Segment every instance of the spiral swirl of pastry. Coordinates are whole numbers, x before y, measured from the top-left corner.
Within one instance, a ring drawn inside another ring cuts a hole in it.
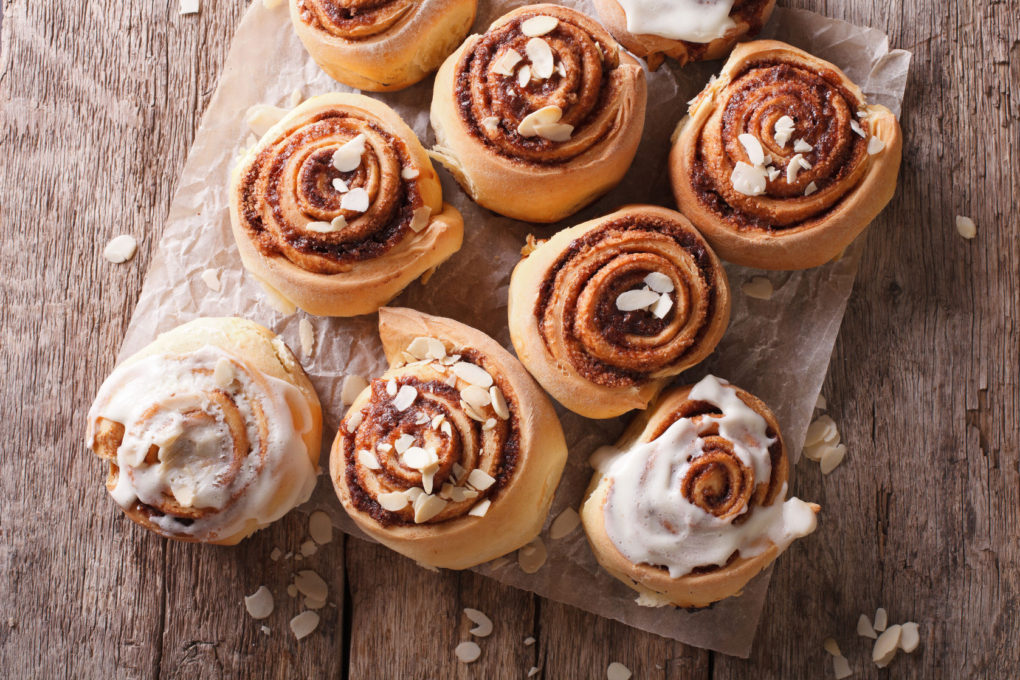
[[[388,91],[399,90],[419,81],[435,70],[465,37],[474,19],[478,0],[290,0],[291,21],[299,38],[316,62],[335,80],[358,89],[372,91]]]
[[[552,5],[530,5],[515,10],[496,21],[483,36],[472,36],[445,63],[437,76],[431,116],[438,140],[432,156],[448,167],[477,202],[500,213],[530,221],[553,222],[579,209],[618,182],[634,156],[643,125],[646,93],[643,72],[602,27],[576,10]]]
[[[786,450],[774,415],[758,398],[710,375],[695,385],[670,390],[632,423],[617,446],[598,453],[592,462],[597,470],[582,508],[582,519],[599,562],[616,576],[642,593],[678,606],[701,607],[739,592],[747,582],[780,554],[793,540],[814,531],[817,507],[794,498],[786,500],[788,465]]]
[[[245,263],[257,275],[307,311],[345,316],[373,311],[418,276],[459,248],[463,225],[458,212],[443,203],[437,176],[414,134],[388,107],[361,95],[335,94],[312,98],[295,109],[264,136],[236,167],[232,188],[232,222]]]
[[[331,475],[341,501],[362,528],[393,548],[429,564],[459,568],[490,559],[526,543],[539,529],[556,482],[565,456],[562,434],[551,408],[516,361],[490,339],[455,322],[406,310],[384,308],[380,313],[380,331],[392,367],[359,395],[344,418],[332,451]],[[532,450],[537,422],[546,441],[538,462]],[[479,538],[479,533],[508,521],[515,525],[493,537]],[[527,497],[528,507],[513,509]]]
[[[107,486],[112,496],[133,520],[162,535],[180,540],[231,543],[270,523],[309,496],[314,486],[321,413],[306,378],[288,378],[298,385],[265,373],[240,355],[211,343],[191,348],[224,332],[251,338],[242,343],[260,348],[273,342],[262,328],[239,320],[201,320],[161,337],[156,346],[122,364],[104,383],[89,413],[89,445],[111,465]],[[294,361],[282,344],[270,348],[275,361]],[[164,352],[157,350],[183,347],[188,350]]]
[[[862,91],[834,66],[780,42],[762,41],[739,46],[717,79],[692,104],[690,117],[683,122],[671,156],[671,175],[680,210],[702,231],[723,258],[742,264],[772,269],[798,269],[818,265],[839,254],[888,201],[894,188],[900,153],[899,126],[889,110],[866,104]]]
[[[547,390],[566,407],[589,417],[613,417],[634,408],[644,408],[669,378],[700,362],[712,352],[728,325],[730,301],[727,277],[711,249],[684,217],[672,211],[651,206],[634,206],[561,232],[535,250],[516,267],[510,285],[510,334],[519,357]],[[644,297],[640,305],[628,304],[627,298]]]

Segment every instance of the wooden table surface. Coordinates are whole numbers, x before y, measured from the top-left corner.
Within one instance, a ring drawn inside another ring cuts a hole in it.
[[[906,143],[899,189],[881,224],[871,233],[824,392],[850,451],[847,462],[828,479],[802,461],[797,492],[826,508],[819,533],[796,544],[777,566],[750,661],[695,649],[496,584],[472,573],[429,573],[379,547],[338,537],[314,558],[336,601],[314,635],[297,643],[281,621],[267,638],[244,612],[240,599],[276,572],[275,592],[286,587],[284,570],[261,569],[271,549],[306,536],[305,515],[299,511],[235,549],[177,544],[146,533],[124,518],[103,490],[104,467],[83,447],[84,415],[97,387],[110,370],[163,225],[177,179],[246,1],[203,0],[201,15],[181,17],[177,0],[3,0],[0,90],[2,113],[0,337],[3,377],[0,507],[0,676],[52,678],[521,678],[535,664],[546,678],[603,678],[609,661],[624,662],[638,678],[824,678],[833,672],[822,639],[836,636],[859,678],[1015,678],[1020,676],[1020,486],[1018,450],[1020,339],[1020,224],[1015,197],[1020,189],[1020,0],[791,0],[779,2],[882,29],[915,55],[903,115]],[[870,646],[853,633],[858,614],[885,606],[892,620],[921,623],[921,648],[880,672],[870,661]],[[469,627],[460,612],[467,605],[490,613],[497,625],[477,664],[460,666],[451,651]],[[109,237],[122,233],[141,235],[138,257],[128,265],[112,266],[100,254]],[[956,214],[973,216],[980,232],[971,242],[953,228]]]

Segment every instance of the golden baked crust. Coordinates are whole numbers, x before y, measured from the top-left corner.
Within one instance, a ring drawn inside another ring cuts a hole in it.
[[[361,529],[388,547],[426,565],[453,569],[464,569],[514,551],[533,539],[541,530],[568,454],[562,430],[551,404],[517,360],[486,334],[454,321],[402,308],[380,309],[380,333],[390,368],[359,395],[344,418],[332,448],[329,473],[342,504]],[[493,406],[478,407],[476,421],[458,395],[469,383],[457,378],[453,362],[421,361],[407,351],[418,337],[439,340],[446,354],[484,369],[505,399],[508,418],[501,417]],[[416,521],[417,510],[410,503],[392,511],[381,507],[380,496],[416,489],[424,493],[428,483],[434,498],[449,497],[437,515]],[[394,445],[403,434],[414,438],[414,446],[434,450],[438,458],[431,482],[426,483],[424,473],[407,466]],[[454,488],[467,489],[471,472],[481,470],[492,478],[492,485],[467,498],[454,497]],[[411,386],[417,391],[412,404],[397,412],[394,405],[398,387]],[[485,501],[491,502],[483,517],[466,513]],[[361,451],[370,451],[373,458],[363,459]],[[454,463],[465,468],[458,476]]]
[[[518,356],[539,383],[562,405],[589,418],[610,418],[638,408],[644,408],[671,378],[701,361],[713,351],[729,323],[730,297],[727,276],[715,254],[686,218],[674,211],[655,206],[636,205],[558,232],[520,261],[513,271],[509,292],[508,311],[510,335]],[[620,312],[615,303],[622,292],[643,287],[643,278],[652,272],[665,274],[675,287],[668,295],[673,305],[661,320],[648,311]]]
[[[381,92],[399,90],[418,82],[434,71],[466,36],[475,17],[477,0],[290,0],[290,16],[297,35],[313,58],[326,73],[339,82],[361,90]]]
[[[694,223],[722,258],[738,264],[772,270],[803,269],[818,266],[839,256],[881,211],[894,195],[902,151],[901,131],[895,116],[886,107],[866,104],[862,91],[835,66],[778,41],[755,41],[736,48],[718,76],[693,102],[688,116],[678,126],[670,156],[671,181],[679,209]],[[750,160],[737,136],[747,133],[757,138],[779,173],[761,195],[748,195],[738,192],[730,179],[736,163]],[[775,124],[785,114],[795,121],[795,127],[785,147],[776,142]],[[790,183],[787,170],[799,154],[809,163]],[[802,138],[813,148],[800,154],[794,146]],[[869,148],[874,139],[881,140],[881,150]]]
[[[500,214],[531,222],[556,222],[590,203],[620,182],[634,157],[645,122],[646,88],[643,70],[634,59],[624,53],[609,33],[588,17],[570,8],[544,4],[521,7],[496,20],[484,35],[473,35],[444,62],[436,77],[430,117],[437,139],[430,155],[445,166],[477,203]],[[528,115],[551,105],[561,108],[560,124],[573,126],[568,140],[552,141],[538,134],[521,136],[520,125]],[[532,39],[546,42],[563,71],[543,80],[532,78],[523,88],[518,79],[524,68],[531,69],[525,48]],[[557,19],[556,29],[537,37],[523,34],[522,23],[540,15]],[[503,57],[513,51],[522,59],[505,72]]]
[[[458,210],[443,202],[439,179],[426,153],[411,129],[387,105],[362,95],[332,93],[311,98],[286,115],[239,161],[232,174],[230,205],[232,229],[245,267],[259,280],[307,312],[327,316],[351,316],[374,312],[422,274],[439,265],[460,248],[464,224]],[[335,151],[363,134],[366,146],[357,169],[340,172],[331,160]],[[346,195],[358,191],[367,192],[367,208],[362,211],[342,207]],[[351,191],[339,191],[333,183],[339,180]],[[338,219],[345,223],[330,232],[331,223]]]
[[[298,361],[280,338],[259,324],[240,318],[197,318],[159,336],[154,341],[124,361],[109,378],[113,381],[119,372],[152,357],[189,357],[210,347],[221,350],[235,362],[235,370],[244,371],[256,385],[264,387],[265,376],[294,387],[296,397],[288,396],[285,400],[291,421],[287,426],[298,432],[312,470],[318,465],[322,433],[322,410],[314,388]],[[189,521],[205,518],[215,519],[216,510],[184,506],[168,495],[158,507],[138,501],[121,509],[136,523],[163,536],[177,540],[232,545],[265,526],[266,522],[251,519],[235,532],[223,534],[214,530],[207,534],[195,533],[185,526],[173,531],[155,521],[154,517],[176,514]],[[100,415],[110,396],[101,391],[90,413],[88,438],[95,454],[111,463],[107,487],[112,494],[122,473],[118,466],[118,451],[126,430],[133,424],[116,422]],[[293,467],[283,460],[283,467],[273,470],[275,489],[256,510],[259,516],[279,516],[289,510],[296,487],[302,484],[308,472],[306,467]],[[174,414],[179,407],[172,400],[153,404],[144,416],[150,420]],[[273,411],[258,408],[249,413],[254,419],[246,424],[264,433],[278,424],[261,417]],[[253,403],[262,397],[254,391],[244,396]],[[232,402],[233,396],[223,393],[216,397]],[[185,418],[203,416],[186,411],[180,415]],[[232,497],[225,509],[229,508],[238,501]],[[249,412],[242,408],[237,415]]]

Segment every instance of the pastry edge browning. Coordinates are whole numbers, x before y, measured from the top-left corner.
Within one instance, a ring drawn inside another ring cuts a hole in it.
[[[353,506],[345,478],[346,459],[343,454],[346,415],[333,445],[330,460],[330,477],[344,508],[361,529],[384,545],[423,564],[450,569],[465,569],[506,554],[523,546],[539,534],[546,518],[567,457],[567,448],[561,425],[550,401],[519,362],[500,345],[482,332],[455,321],[403,308],[381,308],[379,312],[380,335],[387,359],[393,365],[414,338],[421,336],[440,338],[449,346],[475,349],[496,363],[512,388],[521,439],[515,473],[493,501],[484,517],[465,516],[435,524],[383,526],[370,516]],[[348,415],[358,411],[369,402],[372,388],[365,388],[348,410]]]
[[[395,297],[416,279],[431,269],[440,265],[461,248],[463,237],[463,218],[453,206],[444,202],[438,176],[427,154],[414,133],[391,108],[364,95],[332,93],[310,98],[272,127],[255,146],[246,153],[232,170],[230,188],[230,214],[232,231],[245,268],[261,282],[308,313],[323,316],[352,316],[371,313]],[[318,274],[301,268],[281,254],[267,255],[259,251],[243,226],[239,213],[240,195],[244,174],[262,148],[265,139],[274,139],[285,131],[292,121],[314,108],[330,106],[360,109],[381,122],[405,143],[409,156],[420,173],[419,185],[425,205],[433,210],[428,224],[420,234],[410,232],[392,248],[379,257],[354,263],[348,271],[335,274]]]
[[[596,384],[579,373],[577,369],[553,356],[543,342],[535,307],[546,274],[572,241],[604,224],[636,212],[660,217],[673,221],[679,220],[696,231],[683,216],[674,211],[656,206],[636,205],[626,206],[608,215],[559,231],[518,263],[512,273],[508,299],[509,332],[516,353],[528,370],[549,394],[567,409],[586,417],[600,419],[616,417],[634,409],[644,409],[675,376],[703,360],[711,353],[725,332],[730,319],[730,296],[727,280],[719,287],[718,309],[714,314],[708,337],[702,340],[705,350],[697,353],[679,369],[665,376],[637,385],[622,387],[611,387]],[[715,254],[710,257],[725,279],[725,275]]]
[[[502,215],[527,222],[550,223],[566,218],[602,196],[619,183],[633,161],[643,132],[646,108],[647,88],[643,69],[635,59],[621,51],[618,71],[623,75],[625,98],[620,102],[615,124],[609,136],[580,155],[561,164],[543,165],[506,157],[488,146],[474,135],[459,111],[456,89],[456,68],[463,54],[474,47],[481,35],[471,35],[441,66],[436,76],[429,118],[436,135],[436,144],[429,154],[447,168],[476,203]],[[547,5],[527,5],[504,15],[487,29],[492,30],[522,13],[534,13]]]
[[[838,258],[884,209],[895,193],[902,153],[902,133],[898,122],[891,110],[879,105],[867,105],[869,127],[873,134],[885,143],[885,149],[870,158],[865,177],[820,218],[814,218],[797,226],[768,232],[758,229],[744,229],[731,225],[703,203],[692,185],[691,178],[698,137],[703,126],[715,111],[715,96],[728,86],[734,73],[739,73],[747,62],[768,60],[769,56],[792,56],[818,69],[828,69],[843,76],[845,86],[864,100],[859,87],[847,78],[837,66],[779,41],[763,40],[742,44],[735,49],[723,68],[719,78],[698,95],[688,115],[678,125],[669,157],[669,170],[674,194],[679,210],[695,224],[722,259],[736,264],[768,270],[796,270],[812,268]]]
[[[477,0],[424,0],[413,7],[389,29],[360,40],[352,40],[330,35],[304,22],[300,15],[299,0],[289,0],[291,20],[299,39],[317,64],[334,80],[360,90],[382,92],[401,90],[422,80],[435,70],[468,33],[476,15]]]

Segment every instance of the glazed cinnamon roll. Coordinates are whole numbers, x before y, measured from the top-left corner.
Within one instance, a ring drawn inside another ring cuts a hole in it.
[[[331,453],[331,478],[342,504],[361,529],[388,547],[426,565],[453,569],[464,569],[513,551],[532,540],[541,529],[566,460],[566,446],[561,426],[550,402],[515,358],[485,334],[455,321],[398,308],[380,309],[380,334],[390,368],[359,394],[342,422]]]
[[[739,40],[756,35],[771,16],[775,6],[775,0],[594,0],[600,19],[618,41],[634,54],[646,59],[651,69],[656,70],[666,56],[679,60],[681,66],[690,62],[718,59],[726,55]]]
[[[273,522],[309,498],[315,486],[321,439],[321,408],[314,389],[295,357],[280,339],[260,325],[239,318],[201,318],[171,330],[119,365],[103,384],[88,414],[87,445],[110,466],[106,489],[131,520],[160,535],[182,541],[233,544]]]
[[[235,167],[231,183],[231,222],[244,266],[264,284],[309,313],[328,316],[351,316],[374,312],[422,274],[439,265],[460,248],[464,226],[458,210],[443,202],[437,174],[413,131],[387,105],[357,94],[328,94],[308,99],[275,124]]]
[[[698,608],[735,595],[794,541],[815,531],[818,505],[787,497],[788,461],[786,447],[773,413],[756,397],[711,375],[695,385],[671,390],[632,423],[616,447],[600,450],[592,459],[595,472],[580,513],[589,541],[600,564],[610,573],[643,596],[640,602]]]
[[[449,169],[470,196],[482,206],[509,217],[534,222],[554,222],[572,214],[620,182],[636,152],[644,125],[646,88],[643,70],[599,24],[573,9],[545,4],[520,7],[497,20],[484,35],[473,35],[442,65],[436,79],[430,117],[438,140],[431,155]]]
[[[885,207],[895,190],[902,145],[899,125],[893,113],[881,105],[868,105],[861,90],[835,66],[778,41],[759,41],[738,46],[719,75],[692,103],[688,116],[678,127],[670,157],[670,176],[680,210],[695,224],[722,258],[738,264],[772,270],[792,270],[818,266],[838,256]]]
[[[466,36],[475,16],[477,0],[290,0],[290,15],[298,37],[313,58],[326,73],[339,82],[361,90],[390,91],[402,89],[419,81],[435,70]]]
[[[653,206],[631,206],[606,216],[559,232],[524,258],[513,271],[509,293],[509,331],[518,356],[543,387],[565,407],[589,418],[607,418],[645,407],[672,377],[700,362],[712,352],[728,326],[731,296],[725,271],[707,243],[680,213]]]

